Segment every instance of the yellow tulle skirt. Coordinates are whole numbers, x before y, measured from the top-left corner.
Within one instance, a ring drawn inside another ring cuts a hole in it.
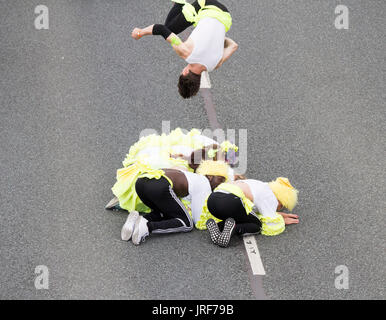
[[[146,173],[163,168],[178,168],[184,170],[192,171],[187,161],[181,158],[175,158],[170,155],[179,154],[182,149],[186,154],[190,154],[194,150],[203,148],[204,144],[197,138],[201,133],[198,129],[193,129],[185,135],[179,127],[168,134],[156,135],[154,134],[143,137],[131,147],[123,162],[123,168],[118,169],[116,175],[117,180],[112,189],[113,194],[118,198],[120,207],[128,211],[136,210],[142,212],[150,212],[150,208],[145,205],[138,196],[135,190],[135,184],[138,177]],[[190,205],[185,201],[186,206]]]

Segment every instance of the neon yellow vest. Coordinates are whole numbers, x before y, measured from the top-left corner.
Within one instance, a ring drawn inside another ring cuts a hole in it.
[[[192,4],[186,2],[186,0],[170,0],[174,2],[184,5],[182,11],[186,20],[193,23],[195,27],[201,19],[209,17],[214,18],[220,21],[225,27],[227,33],[232,24],[232,20],[231,16],[229,12],[225,12],[219,8],[213,5],[205,5],[205,0],[198,0],[199,6],[200,4],[201,9],[197,12]]]

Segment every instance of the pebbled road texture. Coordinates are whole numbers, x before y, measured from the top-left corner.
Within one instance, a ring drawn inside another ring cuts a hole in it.
[[[184,65],[161,38],[143,38],[138,43],[130,38],[131,28],[163,21],[171,4],[167,1],[44,1],[49,10],[50,30],[35,30],[33,22],[35,18],[34,9],[40,1],[4,1],[0,2],[0,148],[1,152],[0,255],[0,299],[255,299],[249,277],[249,268],[242,241],[236,238],[226,251],[212,245],[207,234],[196,230],[191,233],[152,237],[139,247],[120,241],[120,229],[126,218],[126,213],[104,211],[104,206],[112,197],[110,189],[128,148],[146,127],[161,131],[161,120],[170,121],[172,127],[209,129],[202,95],[184,102],[178,95],[176,85],[178,75]],[[300,216],[301,224],[287,228],[282,235],[275,237],[258,236],[257,241],[267,275],[263,277],[264,292],[271,299],[385,299],[385,133],[385,1],[344,0],[350,11],[350,30],[337,30],[334,26],[336,1],[298,0],[290,2],[275,0],[233,2],[223,0],[233,14],[234,24],[228,35],[239,43],[239,50],[221,69],[211,74],[212,94],[219,122],[226,128],[248,130],[248,175],[267,182],[278,176],[287,176],[300,191],[299,204],[295,211]],[[34,285],[36,265],[45,265],[50,269],[49,290],[36,290]],[[337,290],[334,285],[337,265],[346,265],[349,271],[349,290]]]

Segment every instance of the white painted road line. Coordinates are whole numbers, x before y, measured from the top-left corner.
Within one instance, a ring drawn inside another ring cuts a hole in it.
[[[220,129],[222,128],[218,121],[212,95],[209,88],[200,88],[200,93],[204,99],[204,106],[206,111],[210,126],[212,130]]]
[[[215,107],[214,105],[212,96],[209,89],[211,89],[211,83],[209,75],[210,74],[206,71],[201,72],[200,92],[204,99],[204,104],[207,114],[210,125],[213,131],[217,129],[222,127],[221,126],[218,121],[217,118]]]
[[[205,88],[209,89],[211,88],[211,84],[209,74],[207,71],[203,71],[201,74],[201,79],[200,88]]]
[[[253,275],[264,275],[266,274],[262,263],[255,236],[245,236],[243,239],[252,270]]]
[[[260,300],[264,300],[268,299],[264,292],[262,281],[262,276],[266,275],[260,256],[255,236],[244,236],[244,243],[251,268],[248,268],[248,273],[250,280],[251,287],[254,295],[256,299]],[[210,91],[211,85],[210,78],[208,72],[204,71],[201,76],[200,91],[201,94],[204,99],[204,104],[210,125],[213,130],[222,128],[217,119],[216,110],[213,101],[212,95]]]

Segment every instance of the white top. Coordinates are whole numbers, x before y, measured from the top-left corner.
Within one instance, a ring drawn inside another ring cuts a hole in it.
[[[174,154],[183,154],[185,156],[190,156],[192,152],[194,149],[188,146],[178,145],[173,145],[175,146],[171,146],[171,153]]]
[[[213,71],[223,56],[225,35],[226,34],[225,27],[220,21],[214,18],[208,17],[200,20],[190,36],[194,43],[194,47],[192,52],[185,61],[190,64],[197,63],[204,65],[208,72]]]
[[[195,224],[200,218],[204,204],[206,199],[212,191],[209,181],[205,176],[185,171],[180,171],[184,173],[188,181],[188,189],[189,195],[185,199],[190,201],[191,205],[192,217]]]
[[[278,201],[276,197],[272,191],[269,187],[267,183],[258,180],[250,179],[240,180],[239,182],[246,183],[249,187],[253,197],[254,209],[263,216],[275,218],[277,215],[276,210],[277,212]],[[222,190],[215,190],[218,192],[229,193],[228,191]]]
[[[143,161],[155,169],[168,168],[172,167],[170,162],[166,156],[168,153],[165,154],[165,150],[162,147],[158,146],[153,146],[151,147],[147,147],[138,152],[136,156],[138,158],[143,157],[142,160]]]
[[[253,196],[253,202],[258,212],[264,216],[272,217],[273,219],[276,215],[276,212],[278,204],[278,200],[270,188],[267,183],[258,180],[250,179],[240,180],[240,182],[246,183],[249,187]]]

